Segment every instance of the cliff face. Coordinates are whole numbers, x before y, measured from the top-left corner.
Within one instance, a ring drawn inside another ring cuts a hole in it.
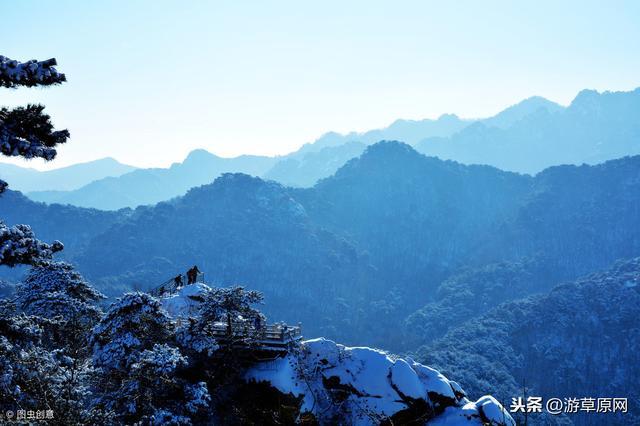
[[[474,402],[468,399],[465,393],[457,383],[447,379],[437,371],[412,360],[398,358],[381,351],[364,347],[346,347],[329,340],[321,338],[303,342],[298,350],[274,361],[257,364],[246,372],[247,387],[269,386],[272,392],[276,390],[294,406],[291,415],[301,420],[311,420],[324,424],[349,424],[353,425],[421,423],[455,425],[515,425],[513,419],[493,397],[485,396]]]

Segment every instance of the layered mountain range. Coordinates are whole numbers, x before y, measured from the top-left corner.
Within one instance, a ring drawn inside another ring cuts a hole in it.
[[[271,180],[293,187],[311,187],[318,181],[332,175],[349,160],[358,156],[370,145],[381,140],[402,140],[422,153],[467,164],[488,164],[504,170],[533,174],[551,166],[565,164],[594,164],[628,155],[640,154],[638,116],[640,109],[640,88],[630,92],[598,92],[587,90],[580,92],[567,108],[540,97],[529,98],[491,117],[483,119],[463,119],[451,114],[442,116],[436,120],[397,120],[386,128],[360,133],[339,134],[331,132],[283,157],[242,156],[234,158],[222,158],[201,150],[194,151],[182,162],[167,168],[129,170],[119,166],[106,169],[100,166],[109,160],[43,173],[0,164],[0,175],[34,200],[111,210],[165,201],[184,194],[192,187],[208,183],[224,172],[241,172]],[[51,177],[55,173],[76,176],[73,184]],[[82,168],[103,173],[80,173],[77,169]]]
[[[192,189],[186,195],[157,205],[111,212],[36,203],[13,191],[0,198],[0,214],[8,223],[29,222],[43,239],[60,239],[66,243],[65,257],[73,262],[105,292],[114,295],[131,288],[150,288],[196,263],[205,272],[207,281],[219,285],[243,284],[264,292],[269,302],[269,314],[291,321],[304,320],[314,333],[350,343],[355,341],[397,349],[409,349],[433,339],[469,317],[482,314],[500,302],[547,290],[560,281],[577,277],[603,267],[620,258],[630,258],[640,253],[640,157],[628,157],[594,166],[563,166],[550,168],[534,177],[506,172],[487,166],[469,166],[424,156],[400,142],[383,142],[370,146],[361,157],[351,160],[333,176],[308,189],[294,189],[243,174],[225,174],[210,184]],[[464,305],[468,311],[452,316],[446,311]],[[496,283],[474,275],[496,276]],[[426,304],[428,323],[420,318]],[[516,269],[517,279],[510,278],[510,268]],[[372,328],[382,315],[385,323]]]

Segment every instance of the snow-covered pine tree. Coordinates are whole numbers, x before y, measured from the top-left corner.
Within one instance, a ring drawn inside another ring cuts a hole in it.
[[[246,319],[253,319],[257,317],[263,319],[263,314],[253,306],[263,301],[263,297],[262,293],[252,290],[245,290],[241,285],[228,288],[223,288],[217,287],[206,293],[200,308],[200,315],[203,322],[211,324],[215,321],[230,319],[234,321],[239,317]]]
[[[45,355],[39,345],[43,330],[32,318],[16,315],[15,305],[5,300],[0,300],[0,411],[14,410],[18,407],[24,407],[34,402],[38,403],[42,393],[37,392],[41,382],[40,378],[36,371],[31,371],[30,366],[40,364]]]
[[[48,333],[52,346],[57,348],[64,347],[71,351],[73,356],[78,356],[86,350],[86,342],[94,326],[101,319],[102,311],[96,304],[106,297],[92,287],[70,264],[63,262],[50,262],[31,269],[22,283],[17,286],[16,293],[16,300],[21,311],[28,315],[39,316],[55,321],[55,329]]]
[[[191,360],[190,369],[198,372],[198,377],[204,379],[213,395],[217,395],[217,390],[237,380],[245,367],[235,343],[241,343],[241,347],[250,348],[262,337],[257,332],[255,335],[240,333],[240,336],[229,335],[222,343],[218,341],[217,334],[214,330],[215,322],[227,322],[230,327],[254,327],[256,318],[265,325],[265,316],[253,306],[263,301],[263,294],[257,291],[246,290],[242,287],[237,286],[229,288],[215,287],[203,294],[197,316],[191,318],[176,330],[176,339],[182,350]]]
[[[70,135],[68,130],[54,131],[49,115],[43,113],[45,107],[41,105],[28,105],[24,107],[18,107],[10,110],[4,107],[0,109],[0,122],[2,126],[0,130],[0,152],[6,156],[19,156],[27,159],[42,158],[49,161],[54,159],[57,153],[55,146],[65,142]]]
[[[190,318],[188,322],[178,329],[177,334],[178,341],[187,351],[192,353],[197,357],[207,357],[222,348],[215,339],[214,324],[225,320],[231,330],[240,319],[253,328],[256,318],[261,324],[265,324],[265,317],[254,305],[262,302],[264,296],[259,291],[247,290],[240,286],[227,288],[215,287],[203,294],[196,318]],[[244,346],[250,345],[258,336],[249,335],[242,336]]]
[[[24,281],[18,285],[12,301],[0,300],[0,354],[0,365],[7,374],[0,377],[0,400],[7,402],[6,410],[15,410],[19,408],[27,410],[46,408],[56,413],[55,422],[62,424],[79,424],[91,417],[87,409],[90,404],[90,394],[87,380],[91,369],[86,342],[93,327],[101,316],[101,310],[95,305],[103,296],[89,285],[69,264],[53,262],[32,269]],[[19,334],[24,329],[24,335]]]
[[[172,336],[174,327],[170,317],[164,310],[159,300],[145,293],[138,292],[134,293],[128,293],[119,298],[110,306],[105,315],[94,329],[91,340],[95,365],[106,373],[126,375],[137,353],[152,349],[154,345],[166,343]]]
[[[114,413],[118,422],[132,423],[141,421],[145,424],[188,424],[190,417],[207,408],[209,396],[204,383],[190,383],[180,378],[180,371],[187,367],[189,361],[181,352],[175,342],[174,323],[163,309],[159,300],[146,293],[127,293],[111,305],[104,317],[95,328],[91,341],[93,352],[93,361],[96,368],[95,385],[100,395],[94,407],[104,413]]]
[[[50,244],[38,240],[35,235],[30,226],[22,224],[9,227],[0,220],[0,265],[5,266],[13,267],[20,264],[29,265],[36,265],[41,264],[44,260],[51,259],[54,253],[63,249],[63,244],[57,240]]]
[[[60,411],[65,407],[58,405],[62,400],[61,388],[59,384],[62,378],[60,366],[68,362],[60,351],[50,351],[44,348],[42,341],[48,321],[44,318],[24,315],[18,312],[15,304],[6,300],[0,300],[0,411],[4,412],[8,411],[44,409],[57,412],[55,423],[61,420],[63,425],[66,412]],[[64,418],[58,419],[58,414]],[[79,420],[83,416],[76,416]]]
[[[11,88],[22,86],[28,87],[58,84],[66,81],[66,76],[58,71],[54,68],[57,64],[54,58],[43,61],[32,60],[22,63],[0,55],[0,86]]]
[[[85,343],[88,332],[101,315],[95,304],[101,297],[68,264],[48,264],[54,253],[63,249],[63,245],[58,241],[48,244],[38,240],[28,225],[7,226],[0,220],[0,265],[11,267],[22,264],[37,266],[18,289],[16,299],[12,301],[0,300],[0,410],[25,410],[46,409],[56,413],[52,424],[77,424],[87,420],[88,393],[85,378],[88,368]],[[0,107],[0,154],[8,157],[39,158],[49,161],[55,158],[57,145],[65,143],[70,136],[67,130],[55,130],[42,105],[29,105],[12,109]],[[56,60],[19,62],[0,55],[0,87],[8,88],[46,86],[65,82],[66,78],[54,68]],[[0,179],[0,194],[7,189],[7,183]]]
[[[34,158],[42,158],[49,161],[56,157],[56,146],[66,142],[70,135],[67,130],[55,131],[48,115],[43,113],[44,105],[29,105],[11,109],[0,107],[0,154],[7,156],[17,156],[29,159]],[[13,267],[19,264],[34,265],[51,258],[54,252],[62,250],[63,246],[59,241],[49,244],[37,240],[29,225],[17,225],[9,228],[0,220],[0,265]],[[55,85],[66,81],[66,76],[53,68],[56,64],[55,58],[44,61],[31,60],[23,63],[0,55],[0,87],[11,88]],[[0,194],[7,189],[8,184],[0,178]]]
[[[124,419],[140,421],[147,423],[162,425],[169,424],[192,424],[191,419],[208,410],[211,399],[205,381],[192,384],[180,377],[186,370],[189,364],[188,358],[182,354],[179,348],[166,344],[156,344],[150,349],[145,350],[137,354],[126,379],[121,387],[124,391],[117,396],[122,400],[123,395],[126,399],[125,410],[120,410]]]

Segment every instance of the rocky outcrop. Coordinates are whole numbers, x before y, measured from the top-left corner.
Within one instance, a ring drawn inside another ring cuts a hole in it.
[[[484,396],[475,402],[469,400],[458,384],[447,379],[437,371],[412,360],[399,358],[378,350],[365,347],[346,347],[329,340],[321,338],[303,342],[299,349],[273,361],[258,363],[246,373],[245,379],[251,385],[269,385],[291,400],[298,401],[297,414],[299,421],[311,418],[321,424],[341,424],[358,425],[423,423],[449,425],[515,425],[513,419],[492,396]]]

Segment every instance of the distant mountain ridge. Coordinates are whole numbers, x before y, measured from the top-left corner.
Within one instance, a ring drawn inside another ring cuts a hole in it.
[[[273,180],[292,187],[310,187],[320,180],[332,175],[349,160],[362,154],[366,147],[382,139],[403,140],[422,153],[467,164],[487,164],[509,171],[534,174],[550,166],[562,164],[594,164],[627,155],[640,155],[640,88],[630,92],[598,92],[586,90],[579,93],[569,107],[564,107],[540,97],[531,97],[489,118],[473,120],[463,120],[452,114],[442,116],[436,120],[397,120],[386,128],[362,133],[327,133],[313,143],[304,145],[297,151],[282,157],[243,156],[235,158],[223,159],[203,150],[196,150],[181,164],[175,164],[169,169],[143,169],[117,177],[99,180],[74,191],[61,191],[29,192],[28,196],[39,201],[113,210],[120,208],[157,203],[185,193],[189,188],[208,183],[224,172],[240,172]]]
[[[75,191],[51,191],[31,192],[27,194],[31,199],[49,203],[70,204],[75,206],[114,210],[121,208],[153,204],[184,194],[191,188],[210,182],[225,172],[240,172],[257,176],[262,175],[276,162],[276,158],[246,155],[233,158],[222,158],[200,149],[191,152],[182,163],[174,163],[168,168],[138,169],[117,177],[109,177],[95,181]]]
[[[449,137],[459,132],[473,123],[480,122],[489,127],[508,128],[527,116],[541,109],[554,113],[564,110],[563,106],[539,96],[533,96],[507,108],[495,115],[488,118],[468,119],[463,119],[454,114],[444,114],[435,120],[429,119],[416,120],[404,119],[398,119],[385,128],[371,130],[364,132],[352,132],[344,134],[333,132],[328,132],[312,143],[305,144],[297,151],[288,156],[294,158],[329,147],[333,147],[352,142],[358,142],[368,145],[384,140],[400,140],[412,146],[425,139],[432,138],[444,138]]]
[[[443,114],[436,120],[428,119],[418,120],[398,119],[387,127],[363,132],[352,132],[345,134],[333,132],[328,132],[315,141],[304,145],[298,150],[288,155],[288,157],[298,158],[312,152],[316,152],[327,147],[335,147],[351,142],[359,142],[368,145],[375,143],[381,140],[401,140],[409,144],[414,144],[427,137],[444,137],[449,136],[461,130],[474,121],[461,119],[454,114]]]
[[[8,163],[0,163],[0,177],[9,183],[12,189],[24,192],[54,190],[68,191],[77,189],[91,182],[107,177],[117,177],[136,169],[135,167],[123,164],[112,158],[105,158],[97,160],[46,171],[39,171],[35,169],[16,166]]]
[[[495,127],[505,129],[514,125],[519,121],[532,114],[537,113],[540,109],[553,114],[565,110],[563,106],[539,96],[533,96],[522,101],[514,105],[509,107],[492,117],[478,120],[488,127]]]
[[[427,138],[414,145],[418,151],[444,159],[452,159],[467,164],[487,164],[506,170],[535,174],[551,166],[565,164],[594,164],[628,155],[640,155],[640,88],[630,92],[598,92],[591,90],[582,90],[566,109],[546,108],[533,109],[526,105],[530,113],[523,116],[508,127],[490,125],[491,121],[480,121],[447,138]],[[519,116],[511,111],[513,117]]]
[[[293,156],[287,157],[276,163],[263,177],[267,179],[276,181],[288,186],[297,187],[311,187],[320,179],[332,175],[350,159],[357,157],[363,153],[367,146],[366,144],[359,142],[347,142],[341,145],[331,146],[325,147],[317,151],[311,151],[301,156]]]

